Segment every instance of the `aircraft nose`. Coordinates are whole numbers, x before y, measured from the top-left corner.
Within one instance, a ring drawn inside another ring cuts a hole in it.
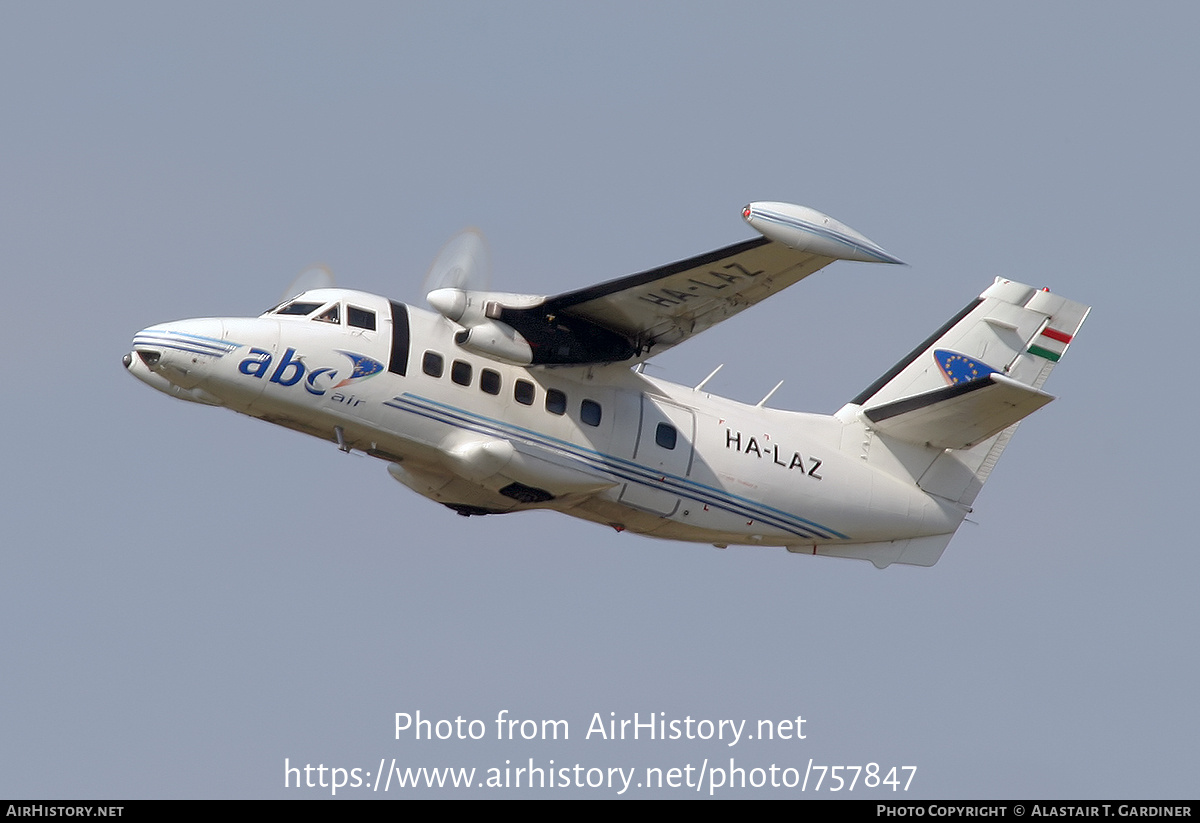
[[[152,368],[161,361],[165,365],[179,365],[187,362],[196,363],[201,358],[220,358],[238,346],[223,339],[223,326],[220,319],[206,318],[160,324],[140,331],[133,337],[133,353],[138,356]]]
[[[156,366],[163,356],[163,349],[154,344],[146,342],[142,332],[134,338],[132,351],[123,355],[122,361],[127,370],[136,371],[135,363],[139,362],[145,367],[150,368]]]
[[[220,319],[199,319],[162,324],[143,329],[133,337],[132,351],[122,356],[123,365],[134,376],[156,389],[183,399],[211,403],[215,400],[197,388],[202,381],[210,363],[238,347],[222,338],[222,325]]]
[[[123,366],[131,375],[155,389],[170,394],[174,386],[166,377],[152,370],[150,365],[156,365],[161,357],[161,351],[156,351],[139,342],[140,332],[134,339],[132,351],[125,353],[122,357]]]
[[[163,327],[151,327],[137,333],[132,340],[132,350],[122,356],[122,364],[130,374],[159,391],[174,394],[175,383],[167,377],[169,373],[159,367],[167,348],[163,343]]]

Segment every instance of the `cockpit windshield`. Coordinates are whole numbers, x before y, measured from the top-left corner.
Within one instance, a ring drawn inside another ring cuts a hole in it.
[[[376,312],[349,304],[344,304],[339,301],[331,302],[295,299],[281,304],[269,310],[265,315],[285,315],[299,317],[309,317],[311,320],[340,326],[344,320],[351,327],[368,331],[377,331]]]
[[[287,303],[278,308],[271,311],[270,313],[282,315],[308,315],[325,304],[323,303],[299,301]]]

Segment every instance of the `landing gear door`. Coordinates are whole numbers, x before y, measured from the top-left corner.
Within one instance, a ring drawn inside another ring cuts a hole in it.
[[[683,479],[690,475],[694,458],[695,418],[692,410],[643,394],[641,400],[639,428],[632,460],[635,466],[631,467],[638,480],[626,483],[620,498],[621,502],[665,516],[672,516],[679,506],[680,492],[685,486]]]

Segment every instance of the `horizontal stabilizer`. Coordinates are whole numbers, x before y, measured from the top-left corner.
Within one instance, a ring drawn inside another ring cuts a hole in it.
[[[974,380],[954,384],[913,396],[864,409],[861,413],[867,425],[876,431],[906,442],[945,449],[966,449],[1000,432],[1053,400],[1052,396],[996,372]]]

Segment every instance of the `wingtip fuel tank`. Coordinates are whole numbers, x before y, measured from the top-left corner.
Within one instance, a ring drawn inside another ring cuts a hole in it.
[[[842,260],[901,264],[903,262],[857,231],[827,215],[809,207],[780,202],[761,201],[748,204],[742,210],[743,219],[763,236],[794,249]]]

